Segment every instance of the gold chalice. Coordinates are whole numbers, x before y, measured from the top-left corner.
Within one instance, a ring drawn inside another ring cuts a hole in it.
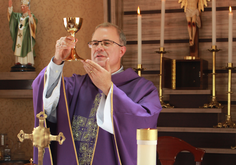
[[[66,27],[67,33],[68,31],[71,35],[71,36],[75,37],[75,33],[77,33],[81,28],[83,20],[83,18],[77,17],[65,17],[67,18],[63,18],[65,29]],[[79,56],[76,52],[75,47],[71,49],[71,52],[69,56],[65,59],[63,60],[66,61],[72,61],[85,60]]]

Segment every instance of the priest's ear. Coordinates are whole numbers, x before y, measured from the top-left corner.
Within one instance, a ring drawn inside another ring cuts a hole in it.
[[[120,46],[120,57],[121,57],[125,54],[126,50],[126,46],[122,46],[121,48]]]

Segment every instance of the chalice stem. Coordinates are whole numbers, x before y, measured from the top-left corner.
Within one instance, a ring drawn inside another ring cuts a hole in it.
[[[74,42],[76,42],[75,36],[75,32],[73,31],[69,32],[72,34],[70,35],[74,37]],[[75,49],[75,46],[74,47]]]

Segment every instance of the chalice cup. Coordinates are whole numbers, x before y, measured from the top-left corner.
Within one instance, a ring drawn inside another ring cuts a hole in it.
[[[77,17],[65,17],[67,18],[63,18],[65,28],[71,35],[71,36],[75,37],[75,35],[81,28],[83,20],[83,18]],[[71,49],[71,51],[70,55],[66,58],[65,57],[64,61],[72,61],[85,60],[79,56],[76,52],[76,51],[75,47]]]

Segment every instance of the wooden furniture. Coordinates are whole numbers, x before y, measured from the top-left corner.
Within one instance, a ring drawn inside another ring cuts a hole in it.
[[[169,136],[162,136],[158,138],[158,143],[157,147],[158,157],[162,165],[173,165],[175,161],[177,155],[182,151],[187,151],[191,152],[194,156],[194,160],[196,163],[196,165],[200,165],[203,159],[204,153],[205,155],[205,150],[200,149],[195,147],[184,141],[178,138]]]
[[[172,104],[176,108],[163,108],[158,119],[158,133],[159,137],[164,136],[171,136],[176,137],[183,140],[188,143],[198,148],[200,148],[206,151],[204,158],[201,165],[235,165],[236,159],[236,150],[230,148],[236,145],[235,141],[236,137],[236,128],[214,128],[218,122],[221,122],[225,120],[226,108],[221,109],[219,108],[199,108],[199,106],[203,106],[201,102],[208,102],[207,97],[204,97],[204,95],[209,96],[209,99],[211,94],[211,90],[182,90],[164,89],[163,92],[164,97]],[[193,165],[192,158],[191,159],[192,154],[184,152],[181,152],[178,156],[175,162],[175,165]],[[178,98],[178,102],[174,101]]]
[[[208,62],[202,59],[189,60],[179,59],[175,59],[177,60],[167,58],[163,58],[163,87],[165,88],[178,89],[207,89],[208,80],[207,75]]]
[[[34,79],[36,78],[37,74],[36,72],[0,72],[0,98],[15,98],[13,99],[20,98],[32,98],[32,88],[31,86]]]

